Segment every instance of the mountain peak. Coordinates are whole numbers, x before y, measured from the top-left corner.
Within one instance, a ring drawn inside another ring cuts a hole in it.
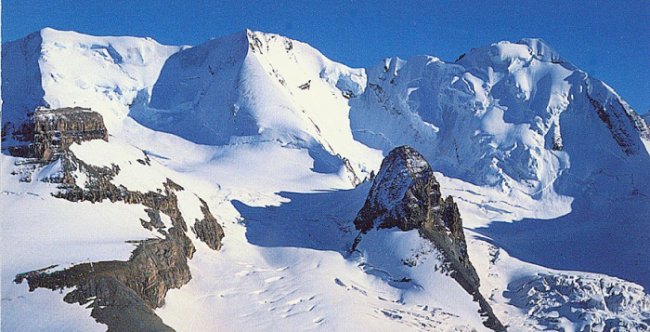
[[[472,49],[468,52],[460,56],[456,61],[466,66],[472,66],[481,67],[487,65],[499,66],[503,65],[508,66],[517,62],[528,63],[534,60],[545,62],[563,62],[558,52],[553,49],[550,45],[540,38],[523,38],[517,42],[505,41],[496,42],[487,46]]]
[[[360,233],[353,245],[352,251],[357,250],[364,237],[374,228],[383,229],[396,227],[403,231],[417,230],[420,236],[429,241],[441,254],[447,271],[453,271],[450,275],[477,301],[481,309],[481,315],[485,317],[484,325],[497,331],[506,330],[479,291],[480,279],[468,256],[466,239],[463,230],[462,221],[458,207],[451,196],[443,199],[438,181],[436,180],[430,165],[418,151],[408,146],[401,146],[392,150],[383,161],[364,205],[353,222]],[[414,261],[413,266],[418,265]]]
[[[392,150],[383,161],[380,169],[374,181],[366,203],[354,222],[359,231],[366,232],[375,227],[384,228],[397,227],[405,231],[420,227],[424,221],[423,217],[428,214],[420,212],[421,206],[416,202],[439,202],[441,198],[439,190],[440,186],[433,175],[431,167],[422,155],[416,150],[408,146],[401,146]]]
[[[91,34],[70,30],[63,30],[50,27],[44,27],[25,36],[12,41],[3,42],[2,44],[28,42],[37,39],[41,42],[49,42],[58,43],[65,42],[82,44],[103,43],[122,41],[122,43],[138,43],[138,41],[143,41],[147,43],[152,43],[157,46],[170,47],[176,47],[174,46],[163,45],[153,38],[148,36],[130,36],[108,35],[99,35]],[[181,48],[185,48],[188,46],[182,45]]]
[[[524,38],[517,42],[517,44],[526,45],[531,49],[533,56],[542,61],[561,61],[561,58],[558,52],[542,39],[540,38]]]
[[[80,32],[70,30],[66,30],[58,29],[50,27],[45,27],[33,33],[39,33],[43,35],[46,34],[70,34],[83,35],[87,35]]]

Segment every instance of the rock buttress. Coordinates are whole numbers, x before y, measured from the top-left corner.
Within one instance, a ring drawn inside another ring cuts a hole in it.
[[[402,146],[391,151],[383,161],[380,170],[374,180],[366,201],[353,223],[360,233],[352,247],[353,251],[362,239],[363,235],[373,228],[379,229],[396,227],[403,231],[418,229],[420,236],[428,240],[441,251],[447,271],[479,304],[484,321],[484,325],[498,331],[506,330],[494,313],[491,307],[479,291],[480,281],[477,273],[469,259],[462,221],[458,208],[452,197],[443,198],[437,181],[429,164],[419,152],[407,146]]]

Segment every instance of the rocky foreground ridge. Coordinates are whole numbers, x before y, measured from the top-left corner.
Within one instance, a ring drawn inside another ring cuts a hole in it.
[[[13,138],[20,143],[9,146],[10,153],[15,156],[37,159],[46,162],[56,160],[71,144],[96,139],[102,139],[108,142],[108,132],[104,124],[102,116],[98,113],[92,111],[88,108],[76,107],[52,110],[47,108],[39,107],[29,116],[29,120],[24,122],[16,129],[12,133]],[[4,135],[8,130],[3,130]]]
[[[192,258],[196,249],[188,234],[188,222],[179,209],[176,193],[185,189],[170,179],[161,184],[163,188],[156,191],[142,192],[115,185],[111,180],[120,173],[119,166],[99,167],[88,164],[76,157],[69,147],[73,144],[96,139],[108,140],[108,134],[100,114],[86,108],[67,108],[63,109],[38,109],[12,136],[16,144],[7,149],[12,155],[25,158],[24,165],[31,165],[32,170],[50,163],[61,162],[60,171],[43,180],[57,184],[58,191],[52,196],[75,202],[84,201],[97,202],[108,201],[142,205],[150,220],[140,220],[143,227],[158,232],[160,237],[136,242],[137,246],[128,261],[106,261],[78,264],[66,269],[58,269],[56,265],[33,271],[18,274],[15,279],[16,284],[27,280],[31,291],[40,287],[55,290],[75,288],[64,297],[65,302],[89,305],[92,309],[91,315],[99,322],[107,325],[109,331],[160,331],[171,330],[153,311],[165,304],[165,294],[169,289],[178,288],[190,281],[191,276],[187,261]],[[224,233],[222,228],[212,214],[205,201],[201,199],[203,220],[195,220],[191,229],[197,238],[214,250],[219,250]],[[167,228],[160,218],[162,213],[171,219],[171,227]],[[85,174],[86,180],[80,184],[74,175],[75,171]],[[145,165],[150,163],[149,158],[145,155],[137,161]],[[26,180],[32,177],[22,176]]]
[[[481,315],[485,317],[484,325],[497,331],[506,330],[493,311],[479,291],[480,279],[469,258],[460,213],[451,196],[443,199],[440,189],[440,185],[435,178],[431,166],[417,150],[407,146],[402,146],[392,150],[383,161],[364,205],[354,221],[356,228],[361,232],[355,241],[352,250],[362,241],[363,234],[375,227],[379,229],[396,227],[403,231],[418,230],[420,236],[432,242],[442,254],[446,272],[458,282],[481,306]]]

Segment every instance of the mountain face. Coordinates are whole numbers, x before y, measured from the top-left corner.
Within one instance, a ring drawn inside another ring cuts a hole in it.
[[[587,160],[597,167],[608,167],[594,164],[598,162],[594,156],[607,152],[624,159],[635,158],[647,163],[647,151],[644,146],[650,139],[650,129],[641,119],[612,89],[566,62],[541,40],[525,39],[517,43],[502,42],[464,54],[451,64],[432,57],[416,57],[407,61],[393,58],[368,71],[368,88],[362,96],[352,102],[351,121],[353,132],[360,141],[386,152],[396,145],[407,144],[421,151],[432,163],[434,168],[446,174],[481,185],[497,185],[507,190],[514,188],[539,196],[545,194],[563,172],[576,167],[574,160],[581,154],[592,156]]]
[[[47,28],[19,40],[3,44],[2,78],[3,110],[3,126],[14,126],[26,120],[26,116],[38,106],[46,106],[53,109],[75,106],[106,109],[103,113],[108,129],[113,129],[113,124],[127,116],[128,112],[125,106],[132,102],[139,92],[150,90],[157,79],[163,64],[170,55],[179,51],[181,47],[161,45],[150,38],[122,37],[98,37],[69,32],[62,32]]]
[[[479,291],[479,277],[469,259],[461,218],[458,209],[451,196],[443,200],[439,185],[430,166],[423,156],[410,147],[402,146],[392,150],[384,160],[370,190],[367,200],[354,221],[355,227],[362,232],[355,240],[352,250],[356,250],[364,235],[373,228],[379,229],[396,227],[403,231],[417,230],[422,237],[432,242],[443,258],[444,272],[448,272],[480,305],[482,315],[487,317],[484,325],[495,330],[505,330],[505,328],[494,314],[492,309]],[[404,261],[406,265],[417,265],[417,261]]]
[[[496,212],[490,199],[471,199],[468,205],[482,215],[494,213],[503,222],[521,219],[528,221],[514,225],[495,223],[479,231],[524,259],[555,268],[604,272],[648,285],[650,270],[643,261],[650,259],[643,244],[649,224],[650,208],[647,189],[650,178],[649,129],[640,116],[608,86],[572,65],[541,40],[525,39],[516,43],[502,42],[469,51],[450,64],[433,57],[417,57],[407,60],[392,58],[368,70],[368,83],[363,95],[351,100],[350,121],[356,139],[387,154],[396,145],[409,145],[422,153],[436,171],[478,186],[497,188],[507,196],[499,210],[508,211],[519,210],[523,214]],[[597,257],[611,257],[613,252],[620,252],[616,243],[632,243],[612,262]],[[533,223],[538,219],[553,220],[548,223]],[[556,234],[540,241],[541,234]],[[573,250],[566,250],[566,243],[572,243]],[[540,252],[540,244],[548,249]]]
[[[472,50],[450,63],[427,55],[408,59],[390,58],[369,69],[354,69],[330,60],[309,45],[277,35],[248,30],[193,46],[164,46],[149,38],[92,36],[46,29],[2,45],[2,330],[52,330],[268,330],[279,326],[288,330],[502,330],[648,329],[650,272],[647,236],[650,225],[650,130],[647,123],[611,87],[575,67],[540,39],[503,42]]]
[[[132,118],[153,129],[173,133],[199,144],[228,145],[252,142],[277,142],[282,145],[308,149],[316,162],[315,168],[321,168],[325,171],[343,169],[352,184],[356,185],[366,176],[373,163],[378,163],[382,156],[354,140],[348,128],[348,99],[362,93],[365,83],[364,71],[332,62],[310,46],[281,36],[247,31],[224,38],[216,39],[173,55],[165,65],[150,97],[146,95],[136,101],[144,103],[132,108]]]

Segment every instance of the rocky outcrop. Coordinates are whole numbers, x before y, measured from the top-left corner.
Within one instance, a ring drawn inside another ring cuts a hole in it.
[[[587,94],[587,97],[593,107],[596,111],[600,119],[607,127],[616,142],[627,155],[632,155],[637,153],[638,149],[635,148],[634,141],[630,133],[626,131],[624,126],[621,125],[622,121],[619,116],[620,113],[612,112],[611,114],[607,111],[608,107],[600,104],[598,100],[593,98]],[[614,108],[613,104],[610,101],[609,108]],[[616,106],[622,107],[620,103]],[[612,120],[612,115],[617,118],[613,119]]]
[[[403,231],[417,230],[422,237],[429,240],[443,255],[446,270],[479,304],[482,310],[481,314],[485,317],[484,324],[488,327],[499,331],[505,329],[493,312],[486,300],[479,292],[480,280],[469,259],[460,213],[452,197],[443,198],[437,181],[429,164],[419,152],[407,146],[402,146],[392,150],[383,161],[380,170],[375,178],[365,203],[354,221],[355,226],[360,232],[353,245],[353,251],[360,242],[364,234],[373,228],[391,228],[396,227]]]
[[[67,269],[50,273],[46,271],[36,273],[30,272],[17,275],[15,280],[18,284],[27,279],[31,291],[38,288],[45,288],[56,290],[73,287],[90,288],[94,287],[93,281],[99,278],[112,277],[135,292],[149,308],[159,308],[165,303],[164,298],[169,289],[180,287],[191,280],[186,258],[191,258],[194,252],[194,247],[187,237],[180,234],[178,229],[172,227],[168,239],[151,239],[142,241],[134,251],[128,261],[107,261],[79,264]],[[84,293],[92,293],[98,290],[89,290]]]
[[[16,277],[16,282],[20,283],[24,279],[29,280],[30,290],[42,287],[54,290],[66,287],[77,287],[71,292],[65,295],[64,301],[88,306],[91,310],[91,315],[99,322],[108,326],[108,331],[174,331],[166,325],[162,321],[137,293],[111,274],[106,274],[106,270],[115,270],[114,266],[107,266],[113,264],[119,264],[125,262],[104,262],[96,265],[82,264],[74,267],[74,272],[48,274],[46,269],[20,274]],[[125,269],[129,267],[121,267]]]
[[[108,276],[89,279],[80,285],[73,291],[65,296],[64,300],[69,303],[78,303],[81,305],[88,303],[89,299],[95,297],[90,305],[92,308],[91,314],[98,322],[108,325],[107,331],[149,331],[154,332],[161,331],[175,331],[165,324],[161,320],[149,306],[148,307],[136,292],[126,286],[114,277]]]
[[[202,199],[200,199],[201,203],[202,203],[201,210],[204,216],[203,220],[196,220],[196,221],[193,227],[193,231],[199,239],[208,245],[211,249],[218,250],[221,248],[221,241],[224,236],[223,230],[214,217],[211,213],[208,207],[206,202]]]
[[[66,302],[77,302],[81,304],[92,301],[93,310],[91,314],[100,322],[107,324],[110,330],[118,331],[127,330],[141,330],[139,321],[150,321],[153,327],[144,330],[166,330],[152,309],[163,306],[168,289],[178,288],[190,281],[191,275],[187,261],[192,258],[196,249],[186,234],[187,226],[179,209],[175,192],[180,187],[168,179],[164,186],[164,193],[156,192],[142,193],[115,186],[110,181],[117,171],[115,168],[95,168],[75,159],[73,155],[66,155],[74,160],[66,160],[68,165],[77,165],[86,172],[89,179],[85,189],[68,180],[74,177],[67,172],[60,178],[62,183],[58,192],[54,196],[72,201],[88,201],[97,202],[105,199],[146,206],[145,210],[151,220],[143,223],[144,228],[148,225],[159,225],[161,212],[171,219],[172,227],[166,230],[159,227],[159,232],[165,237],[160,239],[150,239],[139,242],[128,261],[106,261],[80,264],[61,271],[18,274],[15,281],[19,283],[26,279],[31,290],[38,288],[46,288],[54,290],[62,290],[66,288],[77,288],[65,297]],[[120,303],[121,308],[107,308],[104,303]],[[220,242],[224,232],[220,232],[216,241]]]
[[[585,79],[585,97],[596,112],[598,118],[602,121],[609,131],[613,139],[620,147],[625,154],[629,156],[637,154],[645,149],[639,138],[647,140],[650,140],[650,127],[644,120],[642,116],[638,114],[609,87],[602,82],[592,79]]]
[[[435,178],[431,167],[421,154],[414,149],[406,146],[402,146],[392,150],[382,163],[381,168],[374,181],[365,204],[354,221],[356,228],[365,233],[373,227],[384,228],[397,227],[404,231],[416,229],[435,237],[438,232],[444,235],[439,241],[441,246],[460,262],[469,272],[473,279],[478,279],[467,257],[467,252],[461,217],[452,197],[443,198],[440,189],[440,185]]]
[[[26,130],[24,138],[33,140],[28,146],[29,157],[38,159],[36,163],[44,163],[55,159],[61,163],[61,171],[43,180],[58,184],[58,190],[53,196],[75,202],[83,201],[98,202],[106,200],[143,205],[150,220],[140,220],[143,227],[151,230],[156,229],[163,237],[136,242],[137,246],[128,261],[105,261],[79,264],[67,269],[51,272],[46,269],[18,274],[15,280],[18,284],[27,279],[30,289],[45,288],[55,290],[76,289],[66,295],[64,300],[70,303],[85,304],[91,302],[92,316],[100,322],[108,325],[109,331],[162,331],[171,329],[163,323],[153,310],[164,305],[166,292],[170,289],[179,288],[192,279],[187,261],[193,257],[195,247],[187,234],[188,226],[179,208],[176,192],[186,189],[169,179],[162,183],[163,189],[145,192],[133,191],[121,185],[117,187],[112,181],[120,172],[119,166],[99,167],[88,164],[76,157],[68,148],[73,143],[93,139],[107,139],[107,133],[99,115],[86,109],[73,109],[55,110],[54,114],[39,111],[32,117],[35,121],[22,126],[27,129],[33,124],[33,131]],[[200,198],[204,218],[195,222],[193,229],[199,239],[215,250],[220,249],[224,231],[211,213],[206,202]],[[85,173],[85,183],[77,183],[74,172]],[[166,228],[161,219],[161,214],[168,216],[173,226]],[[149,160],[145,155],[143,162],[148,165]]]
[[[36,158],[43,161],[51,161],[55,159],[68,148],[71,144],[96,139],[108,140],[108,133],[101,115],[87,108],[76,107],[56,109],[38,108],[19,128],[12,133],[15,140],[24,143],[8,148],[12,155],[31,158]]]

